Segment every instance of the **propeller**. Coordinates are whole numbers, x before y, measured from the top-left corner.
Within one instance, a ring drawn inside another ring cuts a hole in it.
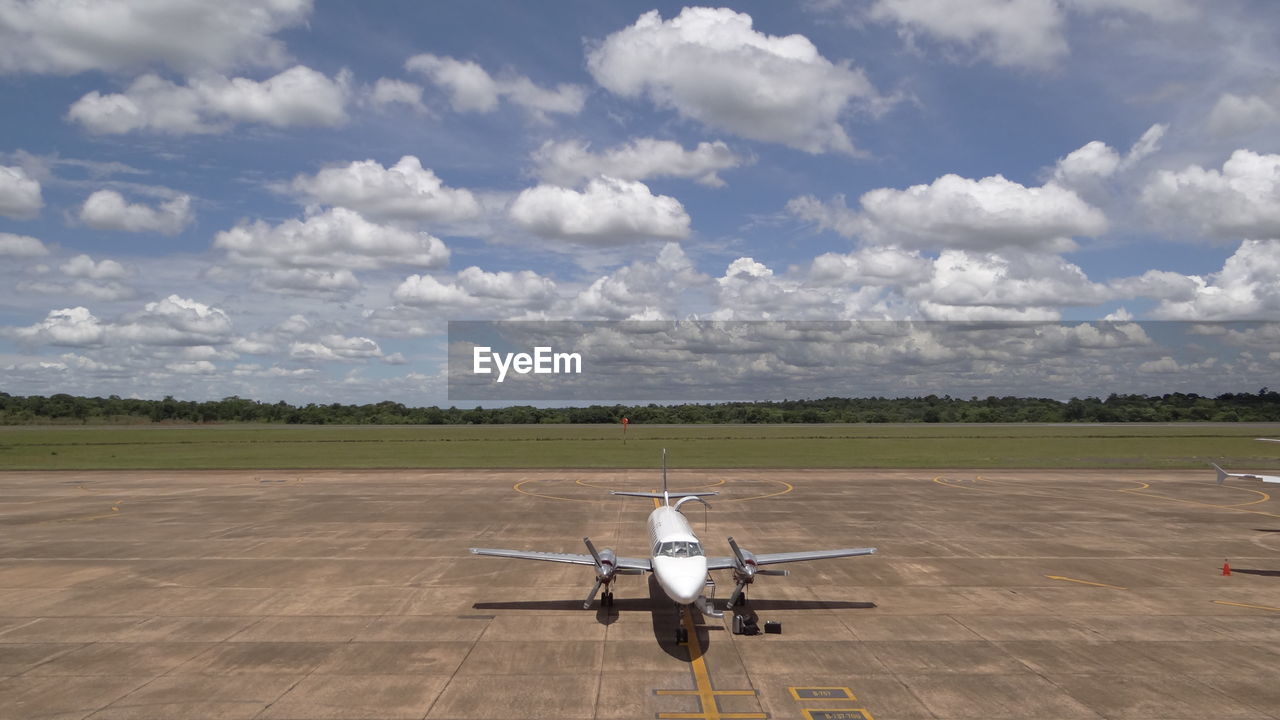
[[[729,537],[728,542],[734,554],[735,560],[735,577],[736,585],[727,602],[726,607],[731,608],[737,605],[743,594],[747,585],[753,583],[756,575],[785,576],[790,572],[786,570],[767,570],[758,568],[753,554],[740,548],[733,537]]]
[[[583,537],[584,542],[596,565],[597,578],[583,605],[584,609],[589,609],[590,605],[603,585],[608,592],[608,586],[613,579],[616,567],[614,552],[608,548],[601,552],[596,549],[589,537]]]

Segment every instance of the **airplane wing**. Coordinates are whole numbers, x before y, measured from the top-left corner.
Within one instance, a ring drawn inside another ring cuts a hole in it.
[[[547,552],[483,548],[469,548],[472,554],[507,558],[537,560],[591,566],[595,566],[595,562],[591,555],[587,554]],[[617,568],[650,571],[651,567],[649,559],[645,558],[634,558],[616,557],[615,562]]]
[[[784,553],[775,553],[755,554],[754,558],[757,566],[814,560],[870,555],[876,552],[876,548],[849,548],[847,549],[803,551]],[[731,569],[735,567],[735,559],[731,557],[714,557],[708,559],[708,570]]]
[[[1209,463],[1214,467],[1217,472],[1217,482],[1220,486],[1226,478],[1232,477],[1260,481],[1266,483],[1280,483],[1280,476],[1246,473],[1234,473],[1228,472],[1215,463]]]

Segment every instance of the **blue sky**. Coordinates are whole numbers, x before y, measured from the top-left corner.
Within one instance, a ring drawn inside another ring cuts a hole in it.
[[[736,4],[728,8],[596,3],[101,2],[84,9],[67,0],[0,4],[0,283],[0,360],[7,392],[215,398],[230,395],[299,401],[444,403],[445,321],[462,319],[1251,320],[1280,320],[1280,79],[1280,8],[1272,2],[1164,0],[874,0]],[[1280,360],[1256,353],[1248,359],[1263,376]],[[1157,363],[1166,353],[1152,340],[1140,361]]]

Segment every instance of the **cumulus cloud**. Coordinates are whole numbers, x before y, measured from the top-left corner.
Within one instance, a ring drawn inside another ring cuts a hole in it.
[[[685,118],[750,139],[778,143],[812,153],[830,151],[853,153],[854,147],[839,119],[859,101],[871,106],[881,101],[863,72],[846,63],[833,63],[822,56],[810,40],[802,35],[772,36],[753,30],[751,15],[730,10],[692,7],[665,22],[656,10],[641,15],[634,24],[608,36],[588,52],[588,69],[599,84],[611,92],[627,98],[645,97],[660,107],[672,109]]]
[[[928,279],[932,271],[932,262],[915,251],[907,251],[896,248],[870,246],[851,253],[826,253],[815,258],[809,270],[810,282],[820,285],[860,286],[868,285],[883,286],[912,286]]]
[[[1093,183],[1130,168],[1159,149],[1159,144],[1168,126],[1163,124],[1156,124],[1147,130],[1123,157],[1115,150],[1101,141],[1092,141],[1062,158],[1055,165],[1052,176],[1055,182],[1071,187],[1087,187]]]
[[[36,217],[43,206],[41,186],[37,180],[30,177],[22,167],[0,166],[0,215],[18,219],[28,219]]]
[[[324,361],[357,362],[369,359],[382,357],[383,353],[378,343],[367,337],[349,337],[338,334],[329,334],[321,337],[319,342],[295,342],[289,346],[289,356],[295,359],[306,361]]]
[[[922,308],[930,319],[1002,319],[1011,310],[1017,313],[1016,320],[1031,313],[1038,319],[1057,319],[1057,307],[1072,305],[1093,305],[1109,299],[1111,294],[1104,285],[1091,282],[1081,268],[1052,253],[985,253],[961,250],[943,250],[934,262],[933,273],[929,281],[908,291],[909,296],[922,301]],[[999,310],[984,316],[975,314],[974,308],[989,308]]]
[[[974,180],[948,173],[927,185],[916,185],[903,190],[880,187],[861,196],[862,213],[853,213],[838,197],[829,204],[808,196],[791,200],[787,209],[794,215],[846,236],[862,235],[875,243],[913,248],[990,250],[1002,247],[1062,251],[1074,249],[1073,237],[1098,235],[1108,228],[1104,213],[1086,203],[1073,191],[1053,183],[1038,187],[1027,187],[998,175]]]
[[[61,346],[83,347],[101,344],[105,337],[105,328],[87,308],[81,306],[51,310],[43,321],[30,326],[16,329],[15,334],[18,338],[26,341]]]
[[[312,268],[268,269],[259,270],[254,274],[252,285],[257,289],[280,294],[334,296],[348,296],[360,289],[361,284],[352,272],[346,269],[326,270]]]
[[[405,69],[423,74],[435,84],[449,92],[451,107],[458,112],[488,113],[494,111],[503,99],[524,109],[536,117],[544,118],[548,113],[574,115],[580,112],[585,101],[585,91],[580,86],[562,83],[551,89],[537,85],[525,76],[509,73],[496,78],[477,63],[428,53],[413,56],[406,61]]]
[[[1271,102],[1257,95],[1240,96],[1230,93],[1224,93],[1215,104],[1208,117],[1207,124],[1210,134],[1222,138],[1248,134],[1261,129],[1275,126],[1280,120],[1280,112]]]
[[[709,187],[722,187],[726,183],[717,175],[719,171],[738,167],[748,161],[736,154],[723,141],[701,142],[693,150],[685,150],[679,143],[649,138],[637,138],[626,144],[593,154],[588,144],[582,141],[545,142],[532,156],[537,177],[553,185],[572,186],[584,180],[603,175],[626,180],[643,180],[655,177],[672,177],[691,178]]]
[[[141,130],[147,130],[177,135],[226,132],[237,123],[258,123],[278,127],[330,127],[342,125],[348,120],[345,108],[350,96],[350,74],[344,71],[332,79],[300,64],[263,81],[241,77],[229,78],[219,75],[203,75],[190,78],[186,85],[179,85],[153,74],[144,75],[134,80],[124,93],[104,94],[94,90],[80,98],[69,109],[67,118],[98,134],[120,134]]]
[[[369,94],[369,100],[376,108],[384,109],[394,105],[404,105],[420,113],[427,113],[427,107],[422,103],[423,88],[416,84],[384,77],[378,79]]]
[[[147,303],[141,311],[126,315],[121,322],[110,325],[109,332],[112,341],[127,342],[154,345],[169,345],[180,346],[222,344],[231,340],[232,325],[229,317],[223,310],[174,294],[159,301]]]
[[[445,283],[429,275],[410,275],[393,292],[393,299],[405,305],[424,307],[450,306],[477,309],[501,307],[535,310],[547,307],[556,298],[556,284],[550,279],[529,270],[488,272],[473,265],[459,272],[453,283]]]
[[[124,266],[115,260],[107,259],[95,262],[88,254],[80,254],[70,259],[59,267],[67,276],[101,280],[124,279],[128,274]]]
[[[214,247],[225,250],[234,262],[267,267],[369,269],[398,265],[437,267],[448,261],[449,251],[441,240],[424,232],[416,232],[389,225],[373,223],[354,211],[339,207],[308,216],[305,220],[291,219],[274,226],[260,220],[243,223],[232,229],[220,232],[215,236]]]
[[[80,208],[79,218],[82,223],[96,229],[135,232],[153,232],[171,236],[180,233],[193,219],[188,195],[180,195],[153,208],[144,204],[127,203],[121,194],[113,190],[99,190],[89,196]]]
[[[640,182],[600,176],[589,182],[583,192],[552,185],[540,185],[522,191],[509,208],[509,216],[520,227],[545,237],[599,245],[616,245],[640,238],[683,238],[689,234],[690,218],[679,201],[669,196],[652,194],[647,186]]]
[[[49,254],[49,250],[39,239],[29,236],[0,232],[0,256],[23,258],[41,257]]]
[[[446,187],[431,169],[423,168],[418,157],[407,155],[387,169],[373,159],[353,162],[346,166],[325,168],[314,176],[298,175],[290,184],[291,189],[316,203],[345,207],[356,211],[369,218],[411,220],[427,222],[456,222],[474,219],[481,214],[480,204],[469,190]]]
[[[1068,54],[1069,50],[1063,35],[1064,20],[1062,10],[1054,0],[876,0],[869,13],[874,20],[895,23],[909,40],[919,33],[941,42],[963,47],[980,57],[1002,66],[1048,69]]]
[[[1222,320],[1257,320],[1273,319],[1280,316],[1280,284],[1275,281],[1280,275],[1280,240],[1245,240],[1225,262],[1222,270],[1207,277],[1185,276],[1191,287],[1182,285],[1164,297],[1152,312],[1152,316],[1160,319],[1217,321]]]
[[[1220,170],[1192,165],[1180,171],[1160,171],[1149,180],[1142,192],[1142,202],[1153,215],[1171,223],[1185,221],[1198,225],[1201,232],[1220,237],[1280,238],[1280,154],[1265,155],[1242,149],[1235,151]]]
[[[571,300],[566,316],[576,318],[626,319],[631,318],[674,318],[684,293],[708,287],[711,279],[695,270],[692,262],[678,244],[669,242],[665,244],[655,261],[636,261],[594,281]]]
[[[271,36],[281,29],[301,23],[310,13],[312,0],[273,0],[267,4],[253,0],[228,0],[212,3],[201,0],[171,0],[141,3],[124,0],[100,0],[90,3],[73,0],[34,0],[0,4],[0,74],[25,72],[71,74],[91,70],[117,72],[161,64],[180,72],[190,73],[241,65],[279,66],[288,57],[283,44]]]

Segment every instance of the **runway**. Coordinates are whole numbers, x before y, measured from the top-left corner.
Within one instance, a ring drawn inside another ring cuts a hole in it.
[[[899,470],[671,471],[672,489],[719,489],[710,511],[685,507],[709,554],[728,555],[727,535],[757,553],[875,545],[876,556],[790,565],[790,577],[760,577],[749,592],[748,611],[783,624],[781,635],[731,635],[728,620],[678,618],[647,577],[621,577],[613,609],[581,609],[593,577],[589,568],[470,556],[469,545],[583,553],[582,536],[625,555],[646,556],[648,499],[609,497],[608,489],[651,490],[661,481],[657,471],[0,472],[0,718],[799,718],[1280,719],[1280,506],[1259,484],[1214,485],[1212,472]],[[691,623],[690,645],[674,644],[676,622]],[[715,595],[727,598],[733,582],[725,572]]]

